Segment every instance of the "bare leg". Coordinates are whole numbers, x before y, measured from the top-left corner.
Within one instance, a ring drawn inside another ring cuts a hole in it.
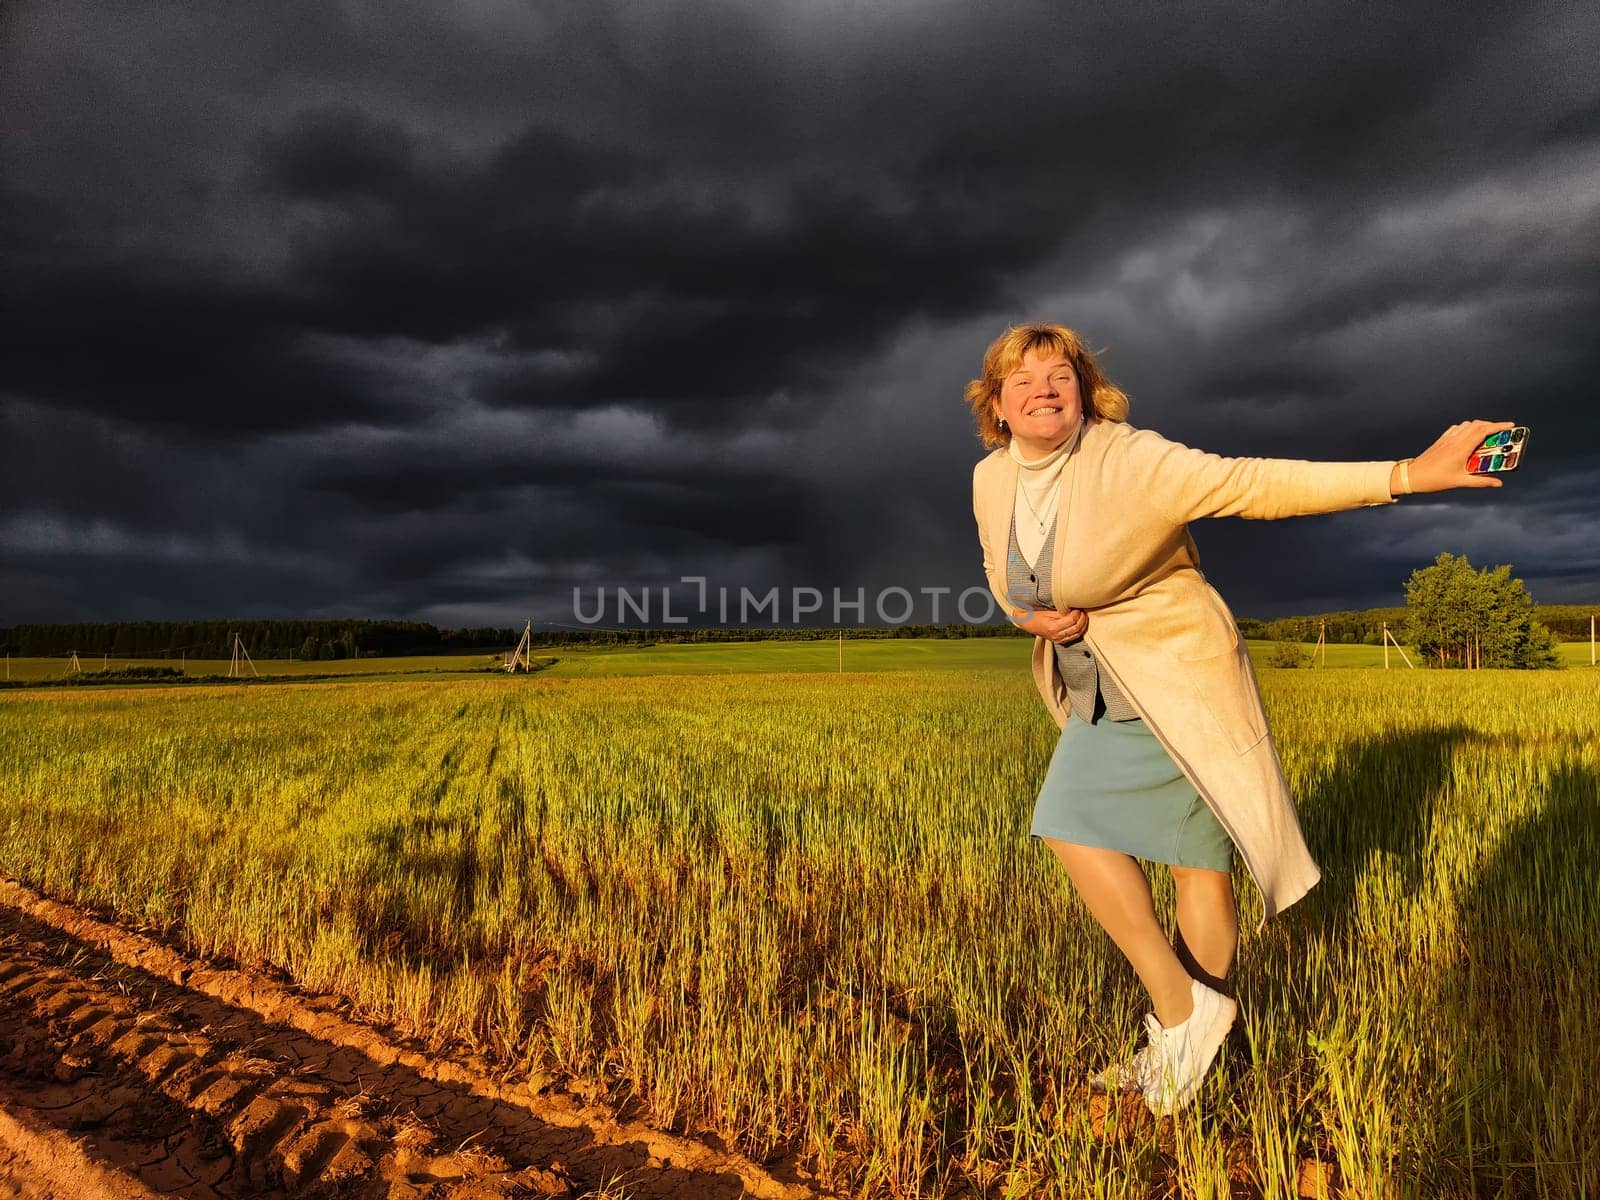
[[[1175,887],[1177,917],[1176,954],[1190,975],[1216,990],[1230,995],[1226,982],[1236,952],[1238,935],[1234,892],[1229,872],[1171,866]]]
[[[1192,1011],[1191,977],[1176,954],[1156,914],[1147,877],[1135,858],[1122,852],[1044,838],[1065,867],[1072,882],[1088,908],[1130,962],[1151,997],[1153,1010],[1164,1027],[1171,1028],[1186,1020]]]

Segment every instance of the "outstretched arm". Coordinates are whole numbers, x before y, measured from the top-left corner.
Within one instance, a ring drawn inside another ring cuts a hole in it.
[[[1204,517],[1237,516],[1258,519],[1279,519],[1390,503],[1404,491],[1399,463],[1392,460],[1361,462],[1313,462],[1304,460],[1224,457],[1171,442],[1150,430],[1132,430],[1128,436],[1138,477],[1138,490],[1170,520],[1181,524]],[[1499,479],[1468,474],[1464,468],[1472,450],[1488,432],[1513,427],[1509,422],[1474,421],[1454,425],[1420,456],[1407,462],[1412,492],[1434,492],[1460,487],[1500,486]]]

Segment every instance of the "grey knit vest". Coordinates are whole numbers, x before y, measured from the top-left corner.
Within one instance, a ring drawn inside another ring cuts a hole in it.
[[[1101,672],[1086,642],[1081,638],[1069,644],[1055,644],[1054,649],[1073,715],[1087,723],[1093,723],[1102,715],[1114,722],[1136,719],[1138,715],[1109,676]],[[1051,577],[1055,523],[1047,531],[1037,564],[1029,565],[1018,546],[1014,514],[1007,558],[1007,596],[1019,607],[1054,608],[1051,590]]]

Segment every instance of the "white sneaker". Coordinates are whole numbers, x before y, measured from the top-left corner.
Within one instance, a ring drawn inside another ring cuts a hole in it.
[[[1134,1053],[1129,1061],[1111,1064],[1089,1078],[1090,1091],[1100,1093],[1127,1092],[1143,1092],[1152,1071],[1160,1060],[1157,1044],[1148,1043]]]
[[[1148,1106],[1157,1116],[1173,1114],[1191,1103],[1237,1015],[1237,1002],[1194,979],[1192,985],[1193,1011],[1187,1020],[1172,1028],[1163,1028],[1153,1012],[1145,1017],[1152,1049],[1159,1056],[1142,1089]]]

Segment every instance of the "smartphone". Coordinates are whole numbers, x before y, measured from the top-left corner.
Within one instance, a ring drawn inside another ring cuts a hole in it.
[[[1529,433],[1528,427],[1518,426],[1510,430],[1504,430],[1489,434],[1473,452],[1467,463],[1467,472],[1477,474],[1501,473],[1513,470],[1518,466],[1525,454]]]

